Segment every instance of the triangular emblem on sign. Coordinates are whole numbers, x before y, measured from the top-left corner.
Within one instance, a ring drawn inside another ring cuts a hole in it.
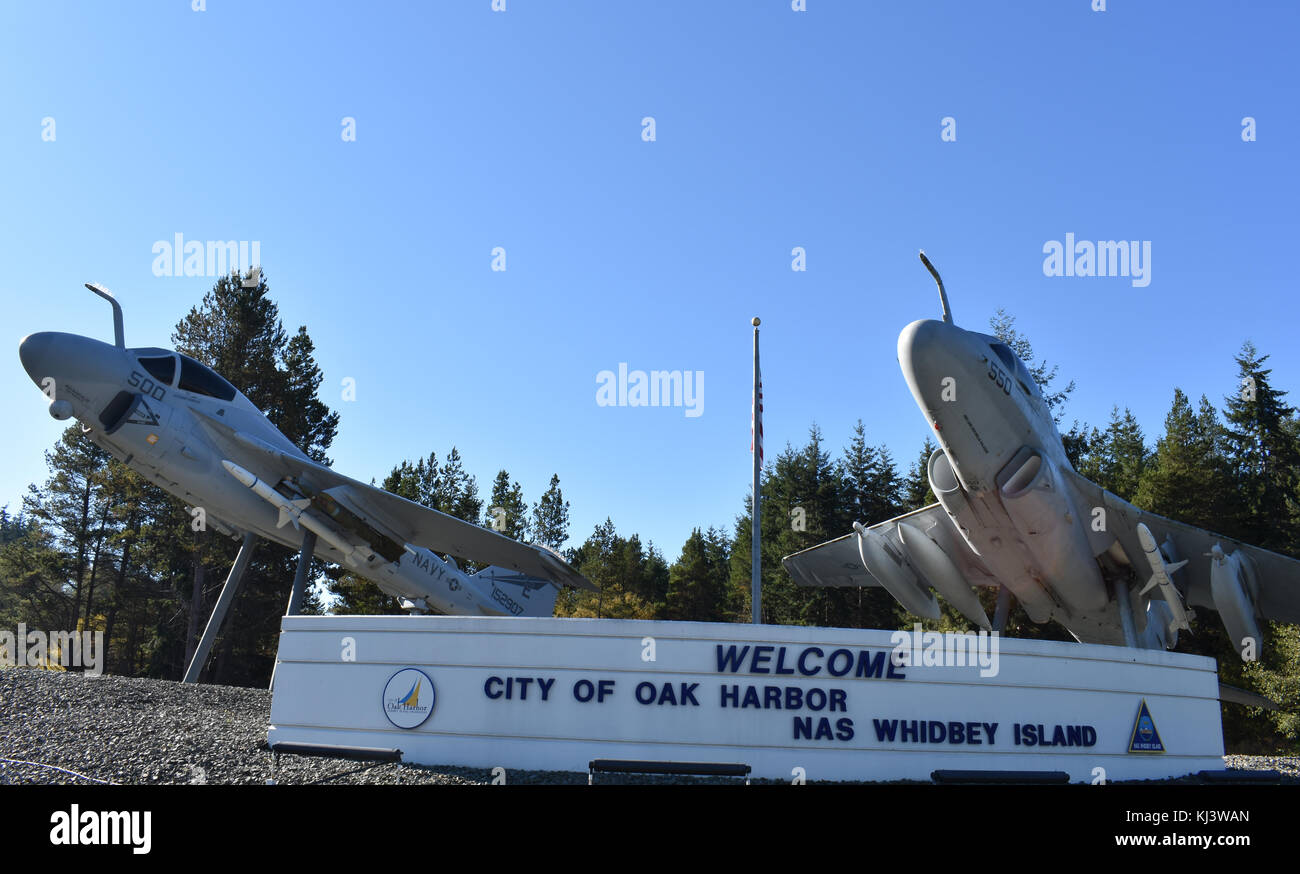
[[[1162,753],[1166,751],[1144,698],[1140,705],[1135,721],[1128,749],[1129,753]]]

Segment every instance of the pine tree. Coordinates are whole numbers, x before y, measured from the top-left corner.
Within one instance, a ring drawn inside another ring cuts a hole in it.
[[[1134,503],[1144,509],[1192,525],[1232,536],[1237,528],[1240,513],[1224,451],[1225,433],[1215,410],[1204,397],[1197,412],[1193,410],[1186,394],[1175,388],[1174,402],[1166,419],[1166,428],[1140,478]]]
[[[453,446],[437,475],[437,489],[430,506],[442,512],[470,522],[477,522],[482,512],[482,502],[478,495],[476,479],[465,471],[458,449]]]
[[[843,467],[831,460],[818,426],[810,427],[809,442],[798,452],[788,444],[761,477],[761,549],[762,621],[776,624],[837,624],[845,609],[844,594],[833,589],[813,589],[796,586],[781,564],[782,557],[840,535],[851,526]],[[750,610],[751,534],[752,496],[746,498],[744,515],[737,517],[731,559],[731,581],[733,604],[740,618],[748,618]]]
[[[281,430],[309,456],[320,463],[328,465],[332,463],[325,453],[336,435],[340,413],[331,411],[318,395],[323,375],[314,358],[314,345],[307,333],[306,326],[300,326],[297,332],[289,341],[283,353],[283,364],[285,381]]]
[[[902,508],[905,512],[920,509],[937,501],[929,483],[928,464],[929,460],[938,447],[936,443],[927,435],[919,455],[910,467],[908,475],[902,489]]]
[[[727,592],[729,573],[729,559],[724,535],[711,527],[706,535],[696,528],[683,546],[682,554],[670,569],[666,601],[666,614],[668,619],[703,621],[724,621],[727,617]]]
[[[603,524],[596,526],[591,536],[569,555],[570,563],[596,587],[597,591],[565,589],[557,600],[555,615],[579,618],[614,618],[655,619],[662,607],[631,587],[640,581],[644,590],[647,580],[654,589],[667,589],[667,571],[662,560],[652,548],[647,552],[642,550],[636,534],[630,540],[619,536],[611,519],[607,518]]]
[[[529,531],[528,508],[518,482],[511,483],[507,470],[501,469],[493,482],[489,505],[486,510],[483,519],[483,525],[515,540],[528,541]]]
[[[1127,407],[1121,417],[1117,407],[1113,407],[1110,422],[1105,433],[1094,428],[1088,442],[1088,449],[1076,466],[1079,473],[1121,498],[1131,501],[1137,493],[1139,484],[1148,464],[1149,455],[1141,428],[1131,411]]]
[[[1300,441],[1295,428],[1296,409],[1283,401],[1287,393],[1273,388],[1269,379],[1272,370],[1262,367],[1269,356],[1261,356],[1250,342],[1246,342],[1236,360],[1239,370],[1237,392],[1227,397],[1225,417],[1229,424],[1226,435],[1236,487],[1242,501],[1242,532],[1249,542],[1270,549],[1292,552],[1300,548],[1300,508],[1296,505],[1300,484]]]
[[[548,489],[534,506],[532,530],[534,541],[558,550],[568,538],[569,514],[569,503],[564,500],[562,491],[559,487],[559,476],[553,473]]]
[[[65,588],[73,564],[54,536],[38,523],[10,526],[0,547],[0,627],[14,629],[20,621],[33,628],[71,629],[72,600]]]
[[[54,449],[46,454],[46,462],[51,474],[42,490],[32,485],[24,502],[24,511],[53,535],[58,548],[70,558],[69,577],[66,584],[69,596],[62,608],[64,619],[59,628],[76,631],[82,618],[92,610],[94,589],[101,570],[100,555],[111,532],[110,518],[113,496],[105,487],[104,470],[110,456],[82,434],[78,424],[66,428]],[[60,580],[59,590],[66,587]]]
[[[1092,450],[1092,440],[1098,437],[1099,433],[1095,427],[1091,429],[1091,433],[1086,425],[1082,424],[1076,419],[1069,430],[1061,434],[1063,448],[1070,465],[1077,471],[1081,470],[1080,465],[1087,463],[1087,456]]]
[[[887,448],[870,446],[866,443],[864,423],[859,419],[855,427],[852,441],[845,450],[843,462],[850,517],[869,525],[888,520],[903,511],[903,494],[904,486]]]

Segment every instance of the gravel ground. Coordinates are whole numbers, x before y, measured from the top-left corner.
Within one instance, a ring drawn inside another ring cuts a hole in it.
[[[89,779],[121,784],[264,784],[273,777],[265,734],[270,721],[271,694],[268,690],[208,685],[191,686],[169,681],[12,668],[0,670],[0,783],[85,784]],[[281,756],[273,780],[281,784],[481,784],[491,782],[491,775],[483,769],[365,763],[312,757]],[[1286,782],[1300,784],[1300,756],[1225,756],[1226,768],[1280,771]],[[506,779],[511,784],[586,784],[587,774],[574,772],[510,771]],[[647,783],[738,782],[705,778],[658,778],[646,775],[600,775],[597,783]]]

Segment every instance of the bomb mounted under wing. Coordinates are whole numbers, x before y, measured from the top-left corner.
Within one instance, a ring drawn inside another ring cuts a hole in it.
[[[940,444],[928,461],[928,478],[938,503],[870,527],[855,524],[853,533],[785,557],[783,563],[797,584],[812,586],[881,586],[917,616],[939,618],[936,591],[975,625],[1000,630],[1013,595],[1035,623],[1058,621],[1080,642],[1150,648],[1174,648],[1179,630],[1188,630],[1192,607],[1215,610],[1238,649],[1257,658],[1263,647],[1262,619],[1300,624],[1300,561],[1140,510],[1078,474],[1071,465],[1045,399],[1024,363],[998,338],[961,329],[953,323],[942,281],[922,252],[921,258],[939,284],[943,320],[920,320],[905,326],[898,340],[898,360],[910,390]],[[988,585],[999,590],[998,614],[991,623],[971,587]]]

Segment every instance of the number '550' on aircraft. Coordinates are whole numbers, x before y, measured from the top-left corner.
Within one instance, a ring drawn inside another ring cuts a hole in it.
[[[938,274],[922,252],[921,258],[939,286],[943,320],[918,320],[906,326],[898,338],[897,355],[906,383],[940,445],[928,461],[928,479],[938,503],[868,527],[856,522],[852,533],[786,557],[782,562],[798,583],[811,586],[881,586],[912,614],[938,620],[937,592],[973,624],[1000,631],[1013,595],[1036,624],[1056,620],[1083,643],[1172,649],[1196,606],[1214,610],[1244,658],[1263,652],[1262,619],[1300,624],[1300,561],[1140,510],[1078,474],[1071,465],[1047,403],[1023,362],[998,338],[956,327]],[[999,593],[995,621],[991,623],[972,586],[994,587]]]
[[[277,429],[247,397],[214,371],[184,354],[158,348],[125,348],[121,306],[105,288],[86,284],[113,306],[115,341],[112,345],[89,337],[57,332],[34,333],[22,339],[19,351],[23,368],[48,397],[50,414],[58,420],[77,418],[88,438],[141,475],[205,514],[206,524],[229,536],[253,535],[296,549],[310,548],[316,557],[348,568],[370,580],[414,611],[489,616],[551,616],[559,586],[593,587],[585,578],[549,549],[513,539],[341,475],[309,458]],[[489,566],[471,575],[435,553],[457,556]]]

